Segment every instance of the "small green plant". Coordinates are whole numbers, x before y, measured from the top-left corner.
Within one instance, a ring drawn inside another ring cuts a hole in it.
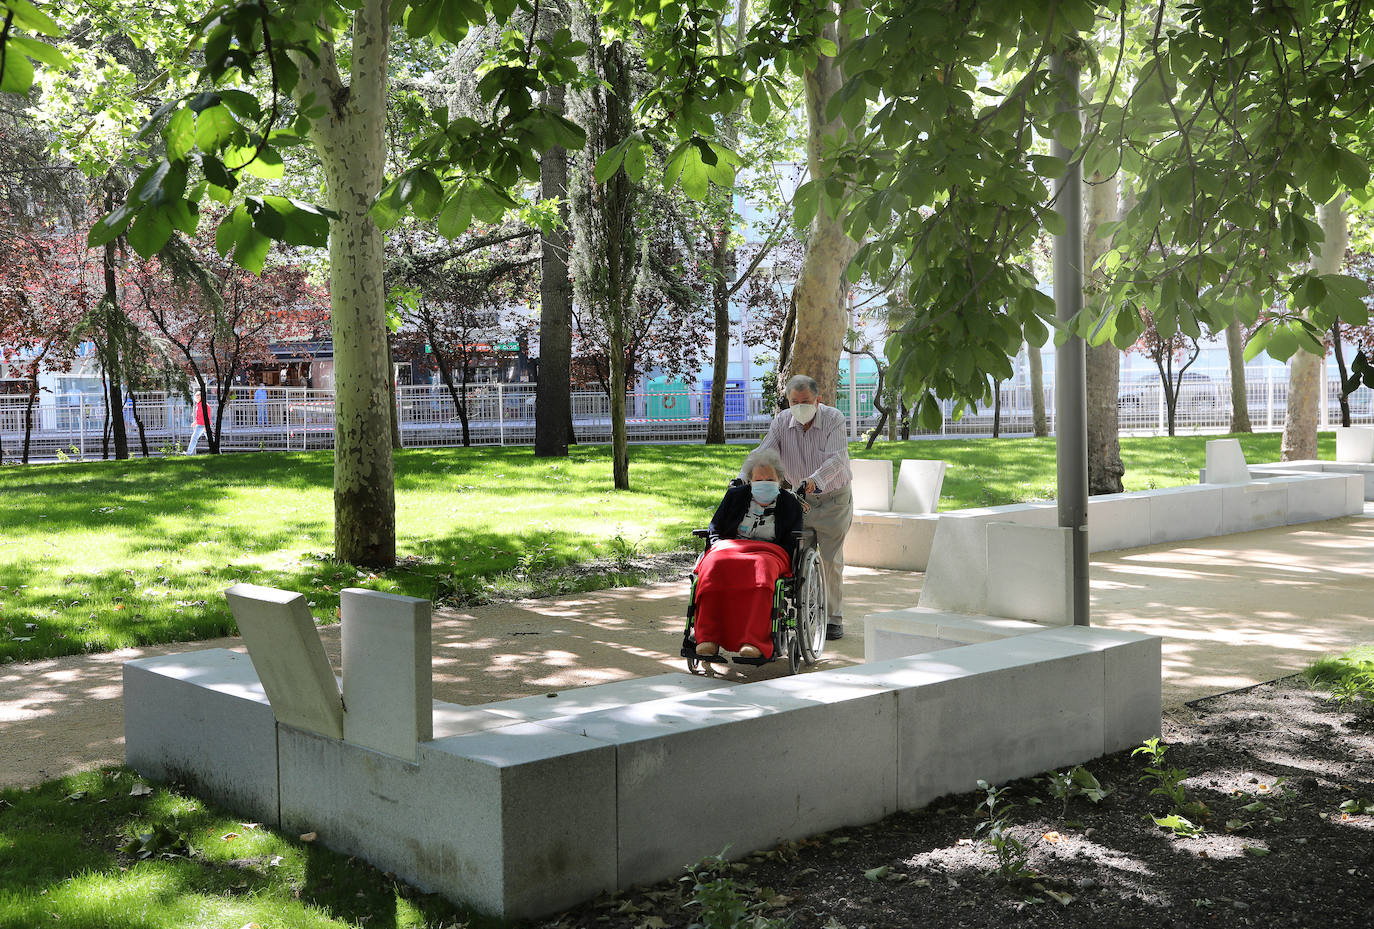
[[[690,925],[690,929],[781,929],[786,920],[764,917],[760,912],[766,904],[746,896],[755,889],[742,885],[729,875],[731,867],[722,850],[720,854],[708,857],[688,867],[688,875],[683,880],[692,882],[692,898],[683,905],[687,908],[698,908],[697,917]]]
[[[617,527],[617,533],[608,542],[614,562],[618,570],[627,571],[633,568],[636,560],[640,557],[642,546],[648,534],[642,534],[636,538],[632,539],[627,536],[622,527]]]
[[[536,549],[525,548],[518,556],[515,571],[518,577],[529,578],[546,566],[550,550],[550,546],[547,542]]]
[[[1080,764],[1072,769],[1061,773],[1052,771],[1048,772],[1042,780],[1046,783],[1052,797],[1062,802],[1061,816],[1067,815],[1069,801],[1075,797],[1083,797],[1095,805],[1101,802],[1112,792],[1111,788],[1104,788],[1095,776]]]
[[[1337,656],[1327,656],[1317,660],[1302,673],[1310,687],[1329,686],[1332,701],[1346,709],[1351,709],[1366,715],[1374,713],[1374,647],[1366,645],[1357,647]]]
[[[160,822],[155,824],[147,832],[141,832],[120,846],[120,852],[140,859],[190,857],[195,853],[184,836],[173,826]]]
[[[1016,805],[1003,797],[1008,788],[998,788],[981,779],[976,783],[986,794],[975,809],[988,818],[977,826],[975,835],[983,834],[983,840],[996,859],[997,865],[993,873],[1009,884],[1036,877],[1037,873],[1029,864],[1029,850],[1027,845],[1014,836],[1009,819],[1010,810]]]
[[[1164,761],[1168,746],[1157,738],[1151,738],[1133,751],[1133,755],[1146,755],[1148,767],[1141,777],[1142,782],[1154,782],[1155,786],[1150,791],[1151,796],[1162,796],[1171,803],[1168,815],[1152,817],[1158,826],[1171,830],[1176,836],[1189,836],[1198,834],[1205,830],[1201,824],[1211,815],[1209,809],[1201,801],[1189,800],[1182,783],[1188,776],[1186,769],[1165,766]]]

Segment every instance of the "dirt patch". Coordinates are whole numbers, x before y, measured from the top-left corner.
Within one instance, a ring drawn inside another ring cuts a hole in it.
[[[1147,758],[1124,751],[1084,766],[1111,792],[1096,805],[1079,794],[1065,803],[1053,796],[1047,779],[1025,779],[1005,786],[1007,836],[1025,845],[1025,865],[1036,873],[1011,881],[997,875],[998,860],[977,828],[988,819],[977,810],[985,791],[943,798],[922,810],[896,814],[874,825],[817,836],[719,867],[735,896],[751,913],[801,929],[880,929],[921,925],[944,929],[984,927],[1242,927],[1367,928],[1374,898],[1374,725],[1369,716],[1335,705],[1294,677],[1197,702],[1166,715],[1161,742],[1168,746],[1162,767],[1177,769],[1183,797],[1204,831],[1183,837],[1155,823],[1176,805],[1152,790],[1161,779],[1145,778]],[[591,926],[613,929],[664,929],[701,921],[700,893],[687,878],[606,898],[537,924],[543,929]]]

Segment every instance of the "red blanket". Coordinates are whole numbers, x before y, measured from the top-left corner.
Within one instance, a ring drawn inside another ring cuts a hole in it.
[[[789,574],[790,568],[786,552],[773,542],[745,539],[733,539],[716,542],[694,570],[698,578],[695,597],[695,641],[700,642],[715,642],[725,651],[737,651],[747,643],[759,648],[764,657],[772,657],[771,616],[775,584],[778,578]]]

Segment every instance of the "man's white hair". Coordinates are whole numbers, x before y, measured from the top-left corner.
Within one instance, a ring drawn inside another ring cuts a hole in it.
[[[819,390],[817,382],[812,378],[808,376],[798,374],[791,377],[786,385],[785,394],[789,399],[794,392],[801,391],[807,392],[814,396],[819,396]]]

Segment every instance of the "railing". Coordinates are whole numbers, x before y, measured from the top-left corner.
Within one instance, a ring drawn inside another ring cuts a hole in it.
[[[250,391],[237,391],[225,406],[220,448],[224,451],[329,449],[333,444],[333,391],[274,388],[259,397]],[[102,458],[105,453],[108,427],[103,394],[42,394],[32,408],[29,458],[35,460]],[[635,443],[699,442],[705,438],[710,392],[652,387],[626,396],[626,435]],[[535,441],[535,385],[482,384],[469,386],[465,400],[468,440],[472,445],[523,445]],[[397,388],[397,410],[402,444],[408,448],[462,445],[462,418],[446,387],[425,385]],[[192,429],[192,407],[181,397],[141,392],[123,410],[131,454],[142,455],[139,421],[151,455],[177,454],[186,448]],[[1177,404],[1175,425],[1178,432],[1225,432],[1231,426],[1231,396],[1225,371],[1188,379]],[[1167,430],[1167,412],[1158,378],[1125,378],[1118,399],[1119,429],[1125,434],[1161,434]],[[1283,370],[1251,372],[1246,382],[1251,426],[1258,431],[1283,429],[1286,414],[1287,376]],[[767,429],[771,414],[768,398],[758,392],[727,391],[725,421],[727,440],[754,441]],[[576,391],[571,395],[575,436],[580,444],[611,441],[610,400],[600,391]],[[22,452],[27,396],[0,395],[0,440],[4,462],[18,461]],[[1030,433],[1033,427],[1029,388],[1009,383],[1001,387],[1000,431],[1005,435]],[[992,434],[994,412],[989,408],[973,409],[955,421],[952,403],[944,403],[945,419],[940,430],[911,430],[912,436]],[[877,423],[872,386],[857,388],[858,408],[849,419],[852,439],[860,439]],[[1352,422],[1374,423],[1374,393],[1363,387],[1351,397]],[[1322,426],[1339,422],[1338,383],[1328,380]],[[1054,390],[1044,391],[1048,429],[1054,430]],[[849,415],[849,390],[841,387],[835,405]],[[215,400],[211,400],[212,420],[221,416]]]

